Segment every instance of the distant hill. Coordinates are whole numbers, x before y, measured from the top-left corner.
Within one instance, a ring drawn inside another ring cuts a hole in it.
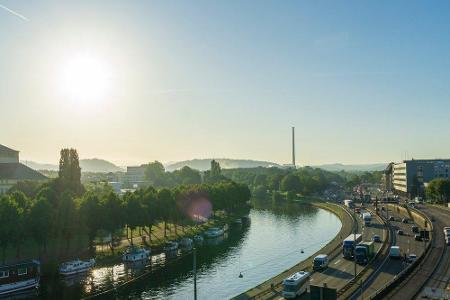
[[[356,171],[381,171],[385,169],[388,163],[363,164],[359,164],[349,165],[338,163],[334,163],[336,164],[331,164],[317,165],[312,167],[323,169],[327,171],[340,171],[342,170],[351,172],[351,171],[355,172]]]
[[[242,168],[269,167],[281,167],[280,165],[272,162],[252,160],[236,159],[214,159],[220,163],[221,168],[225,169]],[[180,169],[185,166],[202,171],[209,170],[210,168],[210,164],[212,159],[192,159],[194,160],[189,160],[172,163],[166,164],[165,168],[167,171],[171,171],[175,170]]]
[[[93,158],[95,159],[80,159],[80,166],[83,172],[92,172],[105,173],[123,171],[125,170],[108,161],[101,159]],[[37,170],[58,170],[59,166],[55,164],[43,164],[31,161],[21,161],[25,164],[31,168]]]

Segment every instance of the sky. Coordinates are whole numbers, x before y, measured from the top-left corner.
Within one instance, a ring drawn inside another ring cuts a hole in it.
[[[0,0],[0,143],[21,151],[21,159],[56,164],[62,147],[76,147],[81,158],[103,158],[120,165],[134,164],[157,160],[167,162],[198,158],[241,158],[287,163],[291,160],[290,127],[296,126],[296,162],[302,166],[329,163],[364,163],[398,161],[405,158],[450,158],[450,1],[144,1],[42,1]]]

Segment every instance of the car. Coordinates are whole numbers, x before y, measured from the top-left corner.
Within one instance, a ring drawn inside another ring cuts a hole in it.
[[[410,221],[406,218],[403,218],[402,221],[402,223],[407,223]]]
[[[404,234],[403,230],[397,230],[397,235],[404,235]]]
[[[372,241],[374,242],[378,242],[376,243],[381,242],[381,239],[379,235],[375,235],[372,237]]]
[[[423,239],[421,235],[420,234],[416,234],[415,236],[415,240],[418,241],[422,241]]]
[[[412,227],[411,225],[412,232],[415,233],[419,233],[419,229],[418,226],[414,225]]]
[[[407,257],[407,261],[410,263],[412,263],[417,259],[417,255],[415,254],[409,254]]]
[[[392,216],[390,216],[389,219],[389,221],[395,221],[395,218]]]
[[[382,209],[380,210],[385,211],[385,207],[384,206],[380,208]]]

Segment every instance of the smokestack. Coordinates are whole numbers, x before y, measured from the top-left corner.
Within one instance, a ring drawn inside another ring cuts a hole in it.
[[[292,127],[292,164],[294,168],[296,164],[295,163],[295,127]]]

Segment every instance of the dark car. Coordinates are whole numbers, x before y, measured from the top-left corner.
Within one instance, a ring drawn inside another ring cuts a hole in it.
[[[397,235],[404,235],[404,234],[403,230],[397,230]]]
[[[403,218],[402,221],[402,223],[407,223],[410,221],[406,218]]]
[[[420,234],[416,234],[415,236],[415,240],[418,241],[422,241],[423,239],[421,235]]]
[[[374,242],[378,242],[377,243],[381,242],[381,239],[379,235],[375,235],[372,237],[372,241]]]
[[[412,232],[415,233],[419,233],[419,229],[418,226],[414,225],[412,227],[411,225]]]
[[[390,216],[389,219],[389,221],[395,221],[395,218],[392,216]]]

